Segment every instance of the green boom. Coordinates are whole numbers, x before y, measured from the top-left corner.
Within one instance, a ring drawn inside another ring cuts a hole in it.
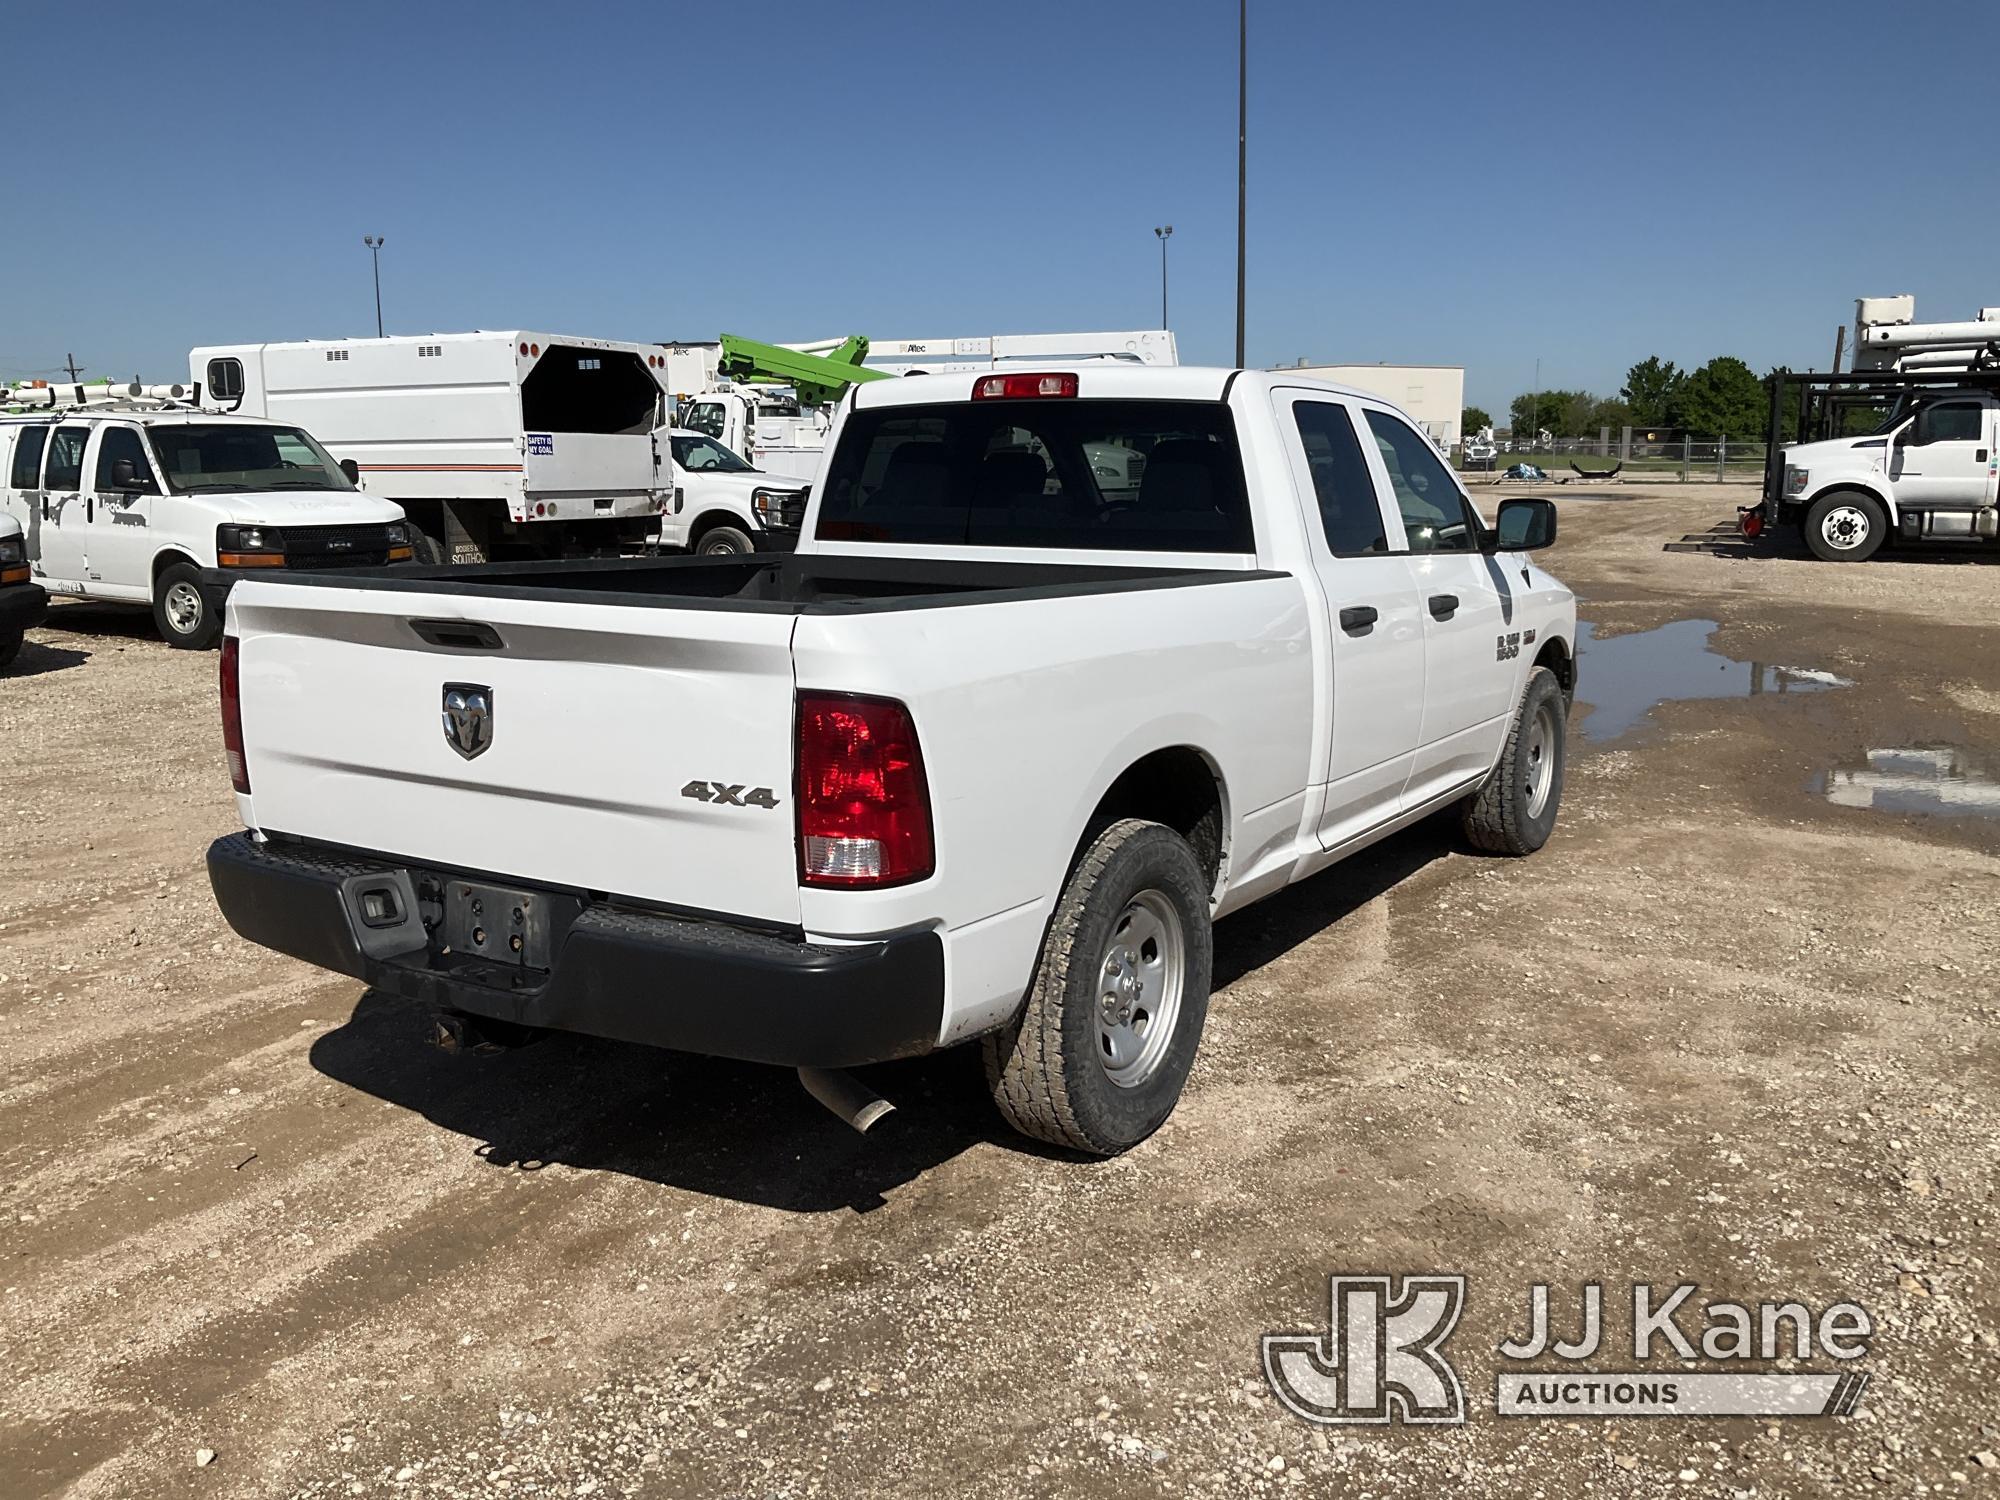
[[[720,372],[733,380],[791,384],[803,405],[816,406],[834,403],[851,384],[889,377],[887,373],[862,367],[870,343],[864,335],[851,336],[826,355],[814,355],[725,333],[720,336]]]

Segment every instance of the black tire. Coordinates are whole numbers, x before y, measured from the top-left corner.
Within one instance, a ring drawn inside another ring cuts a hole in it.
[[[1835,490],[1816,499],[1808,509],[1802,528],[1806,544],[1816,557],[1828,561],[1864,561],[1877,554],[1888,538],[1888,520],[1884,508],[1873,496],[1858,490]]]
[[[1111,824],[1091,840],[1059,897],[1024,1006],[1012,1024],[983,1040],[987,1084],[1001,1113],[1018,1132],[1046,1142],[1106,1157],[1122,1152],[1151,1135],[1172,1113],[1191,1069],[1209,1005],[1213,950],[1208,879],[1185,840],[1160,824],[1128,819]],[[1117,932],[1139,930],[1127,925],[1135,910],[1166,938],[1140,940],[1141,967],[1148,947],[1167,949],[1178,936],[1180,993],[1161,1042],[1134,1027],[1149,1019],[1142,985],[1106,978]],[[1140,1038],[1142,1070],[1115,1083],[1100,1019],[1107,983],[1124,988],[1125,1035]],[[1160,926],[1161,905],[1171,910],[1175,922]]]
[[[413,560],[424,566],[446,566],[450,559],[441,541],[411,524],[410,529],[412,544]]]
[[[23,635],[20,631],[10,635],[0,636],[0,670],[7,668],[17,658],[23,643]]]
[[[1525,856],[1544,846],[1556,823],[1565,777],[1567,700],[1553,671],[1538,666],[1532,671],[1495,770],[1481,789],[1462,803],[1463,830],[1475,847],[1491,852]]]
[[[694,548],[698,556],[751,554],[755,550],[754,541],[747,532],[737,527],[724,525],[712,527],[703,533]]]
[[[222,632],[223,618],[200,585],[199,569],[188,563],[175,563],[164,569],[156,580],[153,611],[157,630],[169,646],[179,649],[206,650],[215,646]]]

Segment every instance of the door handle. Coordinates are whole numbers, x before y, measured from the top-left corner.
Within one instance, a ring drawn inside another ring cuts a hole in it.
[[[1459,608],[1459,598],[1454,594],[1437,594],[1429,597],[1428,602],[1429,611],[1433,617],[1441,620],[1449,618]]]
[[[1364,632],[1372,628],[1378,619],[1378,611],[1372,606],[1342,607],[1339,612],[1339,622],[1342,629],[1352,633]]]

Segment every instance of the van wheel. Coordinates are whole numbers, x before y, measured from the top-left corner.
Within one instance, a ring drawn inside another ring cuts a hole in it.
[[[163,570],[156,583],[153,611],[158,631],[170,646],[181,649],[205,650],[214,646],[221,633],[223,620],[201,590],[198,570],[189,563],[175,563]]]
[[[754,542],[747,532],[732,526],[716,526],[703,533],[695,548],[698,555],[723,555],[748,554],[754,551]]]
[[[0,670],[4,670],[17,658],[23,643],[23,634],[16,633],[9,636],[0,637]]]
[[[413,560],[423,566],[445,566],[450,560],[441,541],[412,525],[411,529]]]
[[[1888,523],[1885,510],[1872,496],[1858,490],[1835,491],[1815,501],[1806,514],[1804,529],[1806,543],[1815,556],[1828,561],[1862,561],[1874,556],[1888,538]]]
[[[1567,705],[1563,690],[1551,669],[1537,666],[1531,674],[1495,770],[1480,790],[1461,803],[1464,831],[1471,842],[1481,850],[1522,856],[1542,848],[1554,829],[1564,784]]]
[[[1008,1027],[983,1039],[988,1085],[1002,1114],[1016,1130],[1043,1141],[1106,1157],[1123,1151],[1151,1135],[1174,1110],[1192,1066],[1208,1007],[1213,953],[1208,881],[1188,844],[1169,828],[1137,820],[1121,820],[1100,831],[1072,872],[1057,904],[1023,1010]]]

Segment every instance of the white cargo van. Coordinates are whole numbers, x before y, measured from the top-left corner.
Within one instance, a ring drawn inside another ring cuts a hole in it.
[[[19,525],[32,581],[50,594],[151,605],[161,636],[172,646],[197,649],[213,646],[221,630],[223,601],[234,578],[248,572],[287,568],[319,569],[405,562],[413,555],[402,511],[389,501],[359,493],[341,467],[303,428],[176,407],[91,407],[0,417],[0,511]]]

